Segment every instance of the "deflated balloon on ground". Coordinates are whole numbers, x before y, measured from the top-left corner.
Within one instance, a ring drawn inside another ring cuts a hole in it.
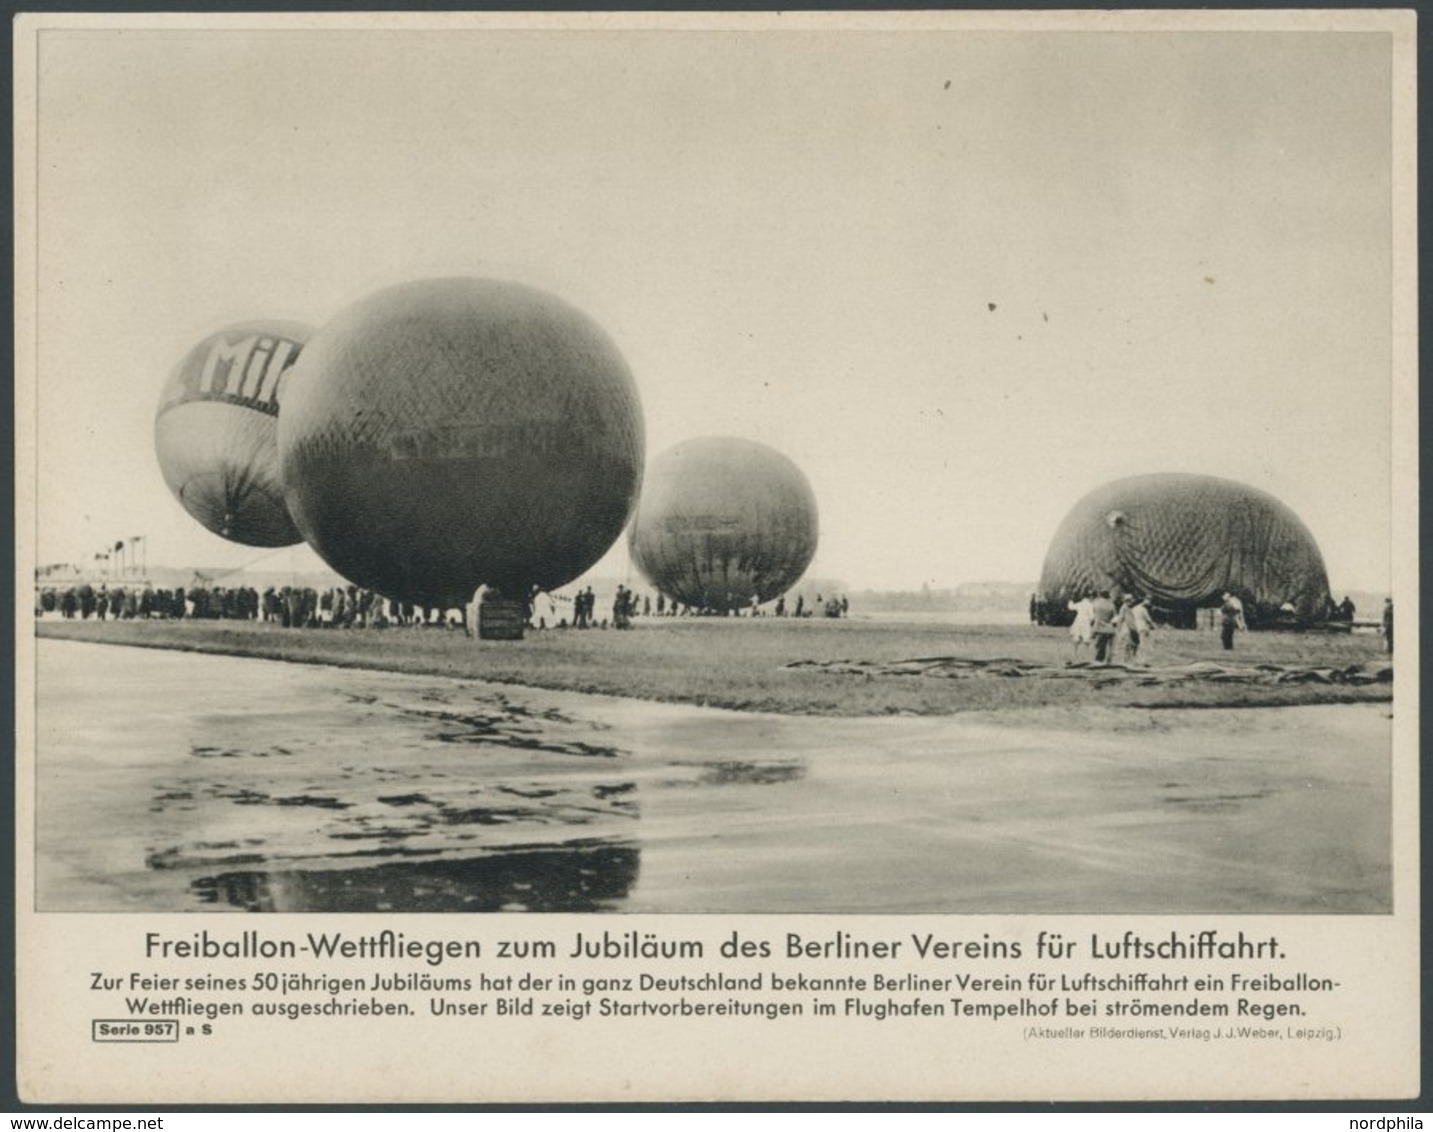
[[[1094,591],[1111,590],[1148,597],[1174,620],[1191,617],[1195,610],[1217,604],[1225,590],[1242,598],[1249,623],[1293,617],[1308,622],[1325,619],[1331,603],[1328,579],[1321,553],[1311,533],[1289,508],[1271,495],[1239,483],[1205,475],[1166,473],[1125,478],[1100,487],[1079,501],[1056,530],[1044,563],[1038,594],[1055,621],[1068,603]]]

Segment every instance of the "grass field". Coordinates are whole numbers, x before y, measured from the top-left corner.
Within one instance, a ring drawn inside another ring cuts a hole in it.
[[[1120,670],[1103,673],[968,676],[892,675],[785,667],[796,662],[882,664],[915,658],[1011,659],[1060,667],[1073,657],[1066,630],[1025,625],[947,625],[886,620],[638,619],[631,630],[531,630],[523,642],[489,642],[466,637],[461,631],[422,629],[287,630],[272,624],[224,621],[39,621],[38,636],[435,675],[753,711],[844,716],[989,712],[1020,724],[1074,724],[1084,709],[1184,707],[1237,707],[1392,701],[1392,683],[1256,683],[1182,679],[1146,685]],[[1376,635],[1265,633],[1239,634],[1234,653],[1224,653],[1213,632],[1167,630],[1155,634],[1146,659],[1154,674],[1196,661],[1375,669],[1388,663]]]

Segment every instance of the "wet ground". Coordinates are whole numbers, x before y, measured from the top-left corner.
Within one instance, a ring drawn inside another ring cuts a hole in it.
[[[1382,912],[1390,910],[1390,708],[1385,704],[1266,709],[1124,712],[1111,732],[1020,727],[948,717],[855,720],[765,716],[422,677],[47,640],[38,640],[37,907],[64,911],[532,911],[934,913]]]

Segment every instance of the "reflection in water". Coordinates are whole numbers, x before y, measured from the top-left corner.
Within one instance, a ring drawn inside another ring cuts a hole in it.
[[[383,694],[320,685],[308,702],[304,720],[269,720],[246,711],[204,716],[186,739],[188,758],[153,779],[144,864],[150,874],[167,874],[190,901],[255,911],[575,911],[607,909],[628,896],[638,869],[631,824],[639,818],[638,783],[627,776],[628,752],[593,737],[611,728],[599,721],[531,707],[485,689],[385,679]]]
[[[615,747],[572,739],[562,740],[557,725],[569,728],[578,721],[555,710],[536,713],[521,707],[502,697],[497,697],[498,710],[476,711],[445,711],[394,705],[404,716],[438,724],[424,737],[440,742],[588,757],[615,758],[621,753]],[[431,694],[421,697],[424,701],[449,703],[440,696]]]
[[[808,760],[773,751],[768,722],[734,734],[732,720],[701,717],[634,749],[629,733],[586,710],[568,711],[474,684],[360,673],[276,669],[260,662],[206,661],[191,685],[188,661],[176,661],[166,683],[184,687],[193,710],[135,743],[147,755],[133,767],[144,816],[135,845],[146,882],[181,906],[284,912],[574,912],[619,910],[637,899],[638,863],[658,845],[678,854],[701,850],[691,824],[724,807],[761,807],[752,793],[782,793],[808,776]],[[296,685],[280,711],[254,711],[270,695],[276,670]]]
[[[473,765],[454,778],[435,773],[435,763],[420,762],[400,770],[345,764],[325,780],[299,756],[292,765],[293,777],[260,777],[248,785],[198,772],[156,782],[149,813],[176,820],[171,833],[145,854],[148,871],[173,875],[200,904],[276,912],[575,912],[616,910],[628,899],[637,879],[640,851],[629,830],[640,814],[638,781],[574,769],[564,761],[541,763],[526,755]],[[652,765],[649,785],[693,789],[763,788],[801,780],[808,772],[805,760],[749,758],[680,760]],[[584,744],[559,736],[524,737],[519,746],[540,743],[545,752],[571,754]]]
[[[176,820],[174,842],[163,838],[145,854],[147,870],[175,875],[199,903],[261,912],[605,911],[620,907],[636,881],[640,851],[629,833],[612,828],[639,819],[638,781],[577,772],[556,763],[537,765],[529,756],[471,767],[459,777],[446,778],[427,762],[398,770],[344,765],[322,785],[300,757],[292,764],[296,778],[256,779],[251,786],[196,773],[156,782],[149,813]],[[766,788],[802,780],[809,772],[806,760],[749,758],[672,761],[651,766],[653,788],[718,789]],[[550,753],[586,746],[561,738],[527,739]],[[231,837],[214,837],[218,828],[234,831]],[[246,812],[235,827],[235,808]]]
[[[640,852],[635,844],[575,842],[546,848],[531,848],[478,857],[394,863],[362,868],[228,872],[197,879],[189,886],[200,902],[262,912],[492,912],[499,911],[576,912],[608,911],[628,896],[638,877]]]
[[[389,778],[361,776],[344,784],[344,797],[266,792],[211,782],[182,793],[162,787],[150,812],[164,815],[174,794],[205,803],[206,820],[181,822],[177,844],[163,842],[145,854],[149,871],[188,874],[190,892],[202,903],[228,905],[252,911],[600,911],[626,896],[636,876],[638,851],[613,824],[627,825],[639,815],[635,782],[521,777],[391,794]],[[231,806],[248,810],[236,836],[216,839],[214,829],[234,829]],[[318,811],[294,823],[283,811]],[[588,836],[572,839],[579,828]],[[255,810],[273,813],[270,821]]]

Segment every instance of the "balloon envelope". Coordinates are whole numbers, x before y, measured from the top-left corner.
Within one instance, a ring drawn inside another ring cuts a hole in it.
[[[792,586],[810,565],[817,545],[818,515],[814,494],[802,471],[786,456],[766,446],[739,438],[708,437],[677,444],[652,462],[629,534],[629,548],[634,561],[651,583],[674,600],[696,608],[730,610],[774,599]]]
[[[237,323],[197,343],[171,373],[162,390],[155,422],[156,452],[164,481],[189,514],[207,529],[237,543],[261,547],[289,546],[303,541],[286,508],[277,475],[277,419],[291,369],[312,332],[309,327],[288,321]]]
[[[352,582],[396,599],[446,607],[464,602],[483,584],[513,595],[559,587],[591,567],[622,533],[640,484],[645,432],[636,384],[618,350],[599,327],[579,311],[551,295],[514,283],[482,279],[443,279],[414,282],[380,291],[348,307],[317,333],[303,355],[279,427],[280,476],[287,502],[300,531],[327,563]]]
[[[1268,494],[1232,481],[1195,474],[1153,474],[1114,481],[1095,490],[1078,502],[1056,531],[1042,569],[1040,597],[1057,611],[1084,594],[1109,588],[1148,597],[1165,609],[1186,611],[1218,603],[1225,590],[1239,595],[1251,620],[1275,615],[1283,603],[1292,600],[1300,619],[1317,620],[1325,617],[1330,596],[1325,564],[1310,532],[1288,507]]]

